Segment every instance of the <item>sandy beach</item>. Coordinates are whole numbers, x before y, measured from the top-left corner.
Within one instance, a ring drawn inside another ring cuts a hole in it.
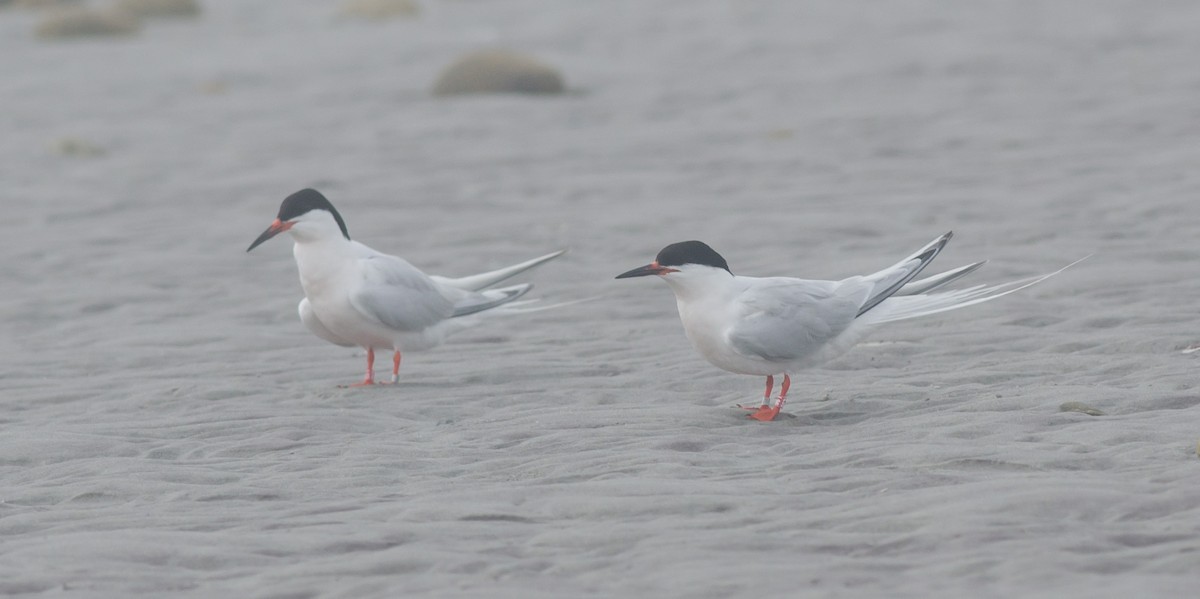
[[[23,597],[514,597],[1185,597],[1200,586],[1200,351],[1200,252],[1200,4],[1172,0],[835,2],[422,0],[419,14],[380,22],[339,17],[337,3],[312,0],[206,0],[198,18],[147,21],[129,37],[47,40],[33,34],[44,12],[0,8],[0,281],[0,595]],[[956,235],[932,271],[989,259],[966,283],[996,283],[1051,271],[1089,254],[1087,261],[1038,286],[985,305],[887,326],[842,359],[795,375],[785,415],[772,424],[749,421],[733,405],[758,398],[762,380],[712,368],[686,342],[669,289],[656,280],[612,280],[675,240],[704,239],[740,274],[840,278],[885,267],[949,229]],[[291,191],[317,187],[339,208],[353,237],[439,275],[467,275],[569,247],[570,253],[526,276],[543,302],[595,300],[489,322],[430,352],[406,355],[399,386],[341,390],[362,376],[363,353],[314,338],[295,316],[302,293],[286,236],[244,253]],[[567,94],[435,97],[432,82],[457,56],[488,47],[520,50],[561,71]],[[1059,410],[1064,402],[1083,402],[1103,415]]]

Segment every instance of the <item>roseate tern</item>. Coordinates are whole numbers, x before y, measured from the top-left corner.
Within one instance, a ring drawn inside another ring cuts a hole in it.
[[[284,231],[295,240],[293,251],[305,297],[298,305],[300,320],[318,337],[341,346],[361,346],[367,350],[367,366],[365,380],[352,386],[374,385],[374,350],[393,350],[392,383],[397,382],[402,351],[420,351],[439,345],[450,334],[474,324],[485,313],[521,297],[533,287],[528,283],[493,289],[485,289],[564,254],[565,249],[504,268],[456,279],[425,274],[400,257],[384,254],[351,239],[342,216],[322,194],[310,188],[292,194],[282,202],[276,220],[248,247],[247,252]]]
[[[660,251],[653,263],[618,275],[618,279],[658,274],[674,292],[685,334],[699,353],[712,364],[730,372],[767,377],[763,402],[748,416],[761,421],[773,420],[784,405],[791,382],[789,373],[834,359],[864,339],[873,328],[883,323],[925,316],[989,301],[1034,285],[1071,266],[1048,274],[998,285],[982,285],[960,290],[929,293],[978,269],[984,262],[974,263],[920,280],[913,280],[942,250],[953,234],[948,232],[905,259],[874,274],[832,281],[778,277],[762,278],[733,275],[725,259],[702,241],[688,241],[672,244]],[[770,405],[775,375],[783,374],[781,390],[774,406]]]

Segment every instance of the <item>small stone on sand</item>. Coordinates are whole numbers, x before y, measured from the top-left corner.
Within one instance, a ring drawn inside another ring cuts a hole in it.
[[[141,27],[139,21],[133,16],[115,11],[98,11],[85,8],[79,8],[60,11],[49,15],[37,25],[36,34],[41,38],[64,39],[86,37],[128,36],[137,33]]]
[[[1059,408],[1060,412],[1077,412],[1086,414],[1092,416],[1100,416],[1105,414],[1103,411],[1088,405],[1081,402],[1072,401],[1061,404]]]
[[[106,152],[103,148],[88,141],[76,138],[62,138],[53,143],[53,148],[56,153],[64,156],[87,157],[92,157],[103,156]]]
[[[372,20],[383,20],[395,18],[413,17],[419,14],[421,8],[414,0],[347,0],[341,5],[340,16],[351,17]]]
[[[144,18],[172,17],[190,17],[199,15],[201,11],[199,3],[195,0],[119,0],[116,4],[116,9],[125,13]]]
[[[67,6],[76,6],[82,4],[82,0],[15,0],[10,3],[15,7],[29,9],[36,9],[59,8]],[[0,2],[0,6],[8,3]]]
[[[198,89],[201,93],[209,95],[219,95],[227,93],[229,89],[229,84],[225,81],[217,79],[203,82],[198,87]]]

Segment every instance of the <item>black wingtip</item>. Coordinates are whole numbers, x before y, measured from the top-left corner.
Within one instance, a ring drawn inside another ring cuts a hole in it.
[[[953,235],[953,231],[948,231],[917,254],[909,259],[917,259],[920,263],[914,270],[892,285],[866,301],[857,313],[856,318],[861,316],[875,307],[894,294],[911,281],[940,254]]]

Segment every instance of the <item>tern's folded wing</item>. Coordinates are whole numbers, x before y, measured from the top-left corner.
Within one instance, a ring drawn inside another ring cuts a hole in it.
[[[736,324],[728,331],[728,341],[735,350],[745,355],[775,361],[791,361],[800,360],[819,350],[829,341],[844,331],[853,322],[868,286],[852,281],[835,282],[779,278],[775,279],[763,279],[743,292],[738,299]]]
[[[409,332],[420,331],[454,315],[454,302],[444,294],[444,290],[423,273],[400,258],[380,254],[361,259],[359,263],[363,276],[362,283],[350,293],[350,302],[362,315],[398,331]]]

